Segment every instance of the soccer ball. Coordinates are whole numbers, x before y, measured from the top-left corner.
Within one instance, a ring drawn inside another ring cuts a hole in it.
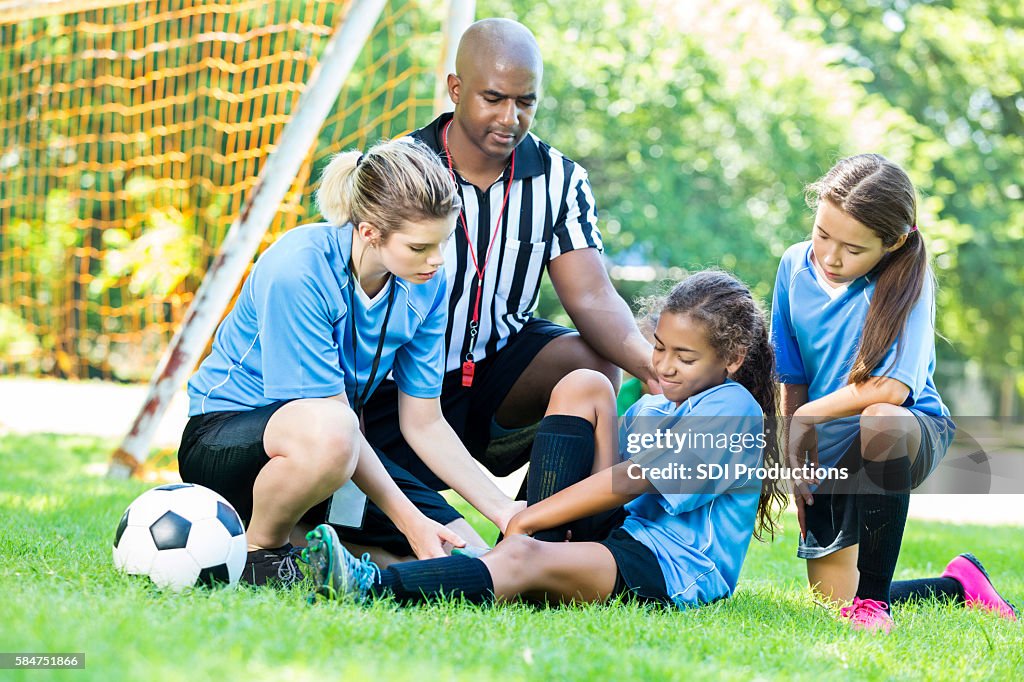
[[[113,544],[113,560],[116,568],[130,575],[148,576],[157,587],[179,591],[189,586],[223,584],[234,585],[240,577],[247,555],[247,543],[242,523],[236,511],[225,499],[210,489],[194,484],[181,483],[160,486],[144,493],[129,505],[119,522]]]

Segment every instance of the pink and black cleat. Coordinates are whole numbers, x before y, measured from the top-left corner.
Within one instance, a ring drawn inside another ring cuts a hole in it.
[[[870,599],[862,599],[855,597],[851,605],[843,607],[840,611],[841,618],[848,619],[851,629],[859,631],[889,633],[894,626],[894,622],[888,610],[888,605],[883,602]]]
[[[995,612],[1002,617],[1011,620],[1017,620],[1017,613],[1016,608],[996,591],[984,567],[976,557],[969,553],[964,553],[953,559],[947,566],[941,577],[956,579],[963,587],[967,607],[979,608]]]

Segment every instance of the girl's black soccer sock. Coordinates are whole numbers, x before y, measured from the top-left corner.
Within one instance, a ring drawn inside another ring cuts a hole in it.
[[[455,555],[448,557],[394,564],[380,572],[378,580],[370,590],[375,597],[391,595],[400,603],[405,604],[422,602],[441,597],[462,597],[471,603],[486,603],[493,600],[493,581],[484,563],[478,559],[465,556]]]
[[[862,599],[870,599],[890,603],[890,589],[898,558],[907,517],[911,479],[909,458],[905,456],[885,461],[865,461],[863,471],[873,484],[882,488],[885,494],[861,494],[858,506],[858,519],[860,534],[858,558],[859,582],[856,594]]]
[[[532,505],[590,476],[593,465],[595,442],[593,425],[582,417],[567,415],[550,415],[543,418],[538,427],[531,453],[527,482],[527,503]],[[549,541],[564,541],[569,525],[537,532],[534,538]],[[588,538],[574,537],[574,541]]]
[[[949,577],[893,581],[890,590],[890,599],[893,604],[917,600],[940,599],[951,601],[958,604],[964,603],[965,597],[963,585],[956,579]]]

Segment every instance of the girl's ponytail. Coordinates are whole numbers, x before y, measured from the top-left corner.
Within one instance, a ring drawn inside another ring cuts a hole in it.
[[[854,384],[868,380],[876,368],[881,364],[888,352],[903,330],[913,307],[924,289],[926,279],[931,276],[924,241],[917,230],[912,230],[901,247],[887,256],[877,277],[869,312],[866,318],[859,348],[849,376],[849,383]]]
[[[746,388],[756,400],[766,415],[778,415],[778,393],[775,378],[774,355],[766,323],[759,314],[754,326],[753,339],[747,350],[744,362],[732,378]]]
[[[782,465],[778,424],[779,406],[778,384],[776,383],[774,353],[766,320],[761,310],[755,310],[753,318],[753,339],[747,350],[743,363],[732,378],[745,387],[759,404],[765,416],[764,429],[766,443],[763,453],[763,466],[770,468],[776,464]],[[758,503],[757,522],[753,536],[760,540],[772,539],[779,527],[776,511],[785,508],[787,501],[786,493],[780,484],[769,479],[764,482]]]

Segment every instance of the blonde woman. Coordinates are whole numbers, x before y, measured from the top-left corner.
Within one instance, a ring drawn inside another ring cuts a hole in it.
[[[526,503],[513,503],[482,475],[442,415],[439,403],[444,366],[447,300],[442,253],[462,204],[446,169],[427,146],[407,140],[381,142],[365,153],[350,152],[337,155],[325,170],[316,200],[326,223],[301,226],[282,235],[256,262],[233,308],[218,328],[211,352],[189,382],[190,414],[178,455],[182,479],[212,488],[229,500],[247,522],[249,553],[242,580],[261,586],[272,580],[287,586],[302,578],[288,537],[300,521],[314,525],[328,520],[327,500],[351,479],[372,501],[353,525],[372,529],[384,516],[402,531],[409,552],[420,558],[444,556],[443,545],[484,544],[468,525],[435,492],[436,500],[417,489],[413,501],[400,488],[408,475],[372,449],[359,428],[362,406],[389,372],[400,390],[401,432],[440,477],[501,528]]]

